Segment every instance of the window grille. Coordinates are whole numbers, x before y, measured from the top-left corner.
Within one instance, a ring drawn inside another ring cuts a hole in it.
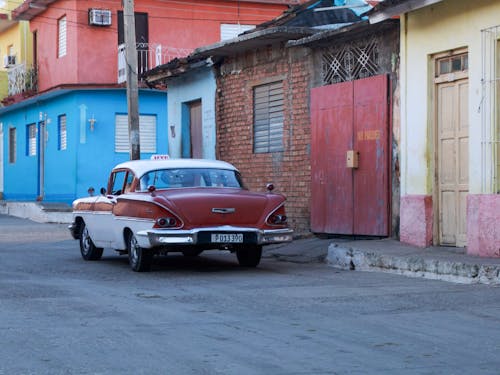
[[[283,82],[277,82],[269,84],[254,87],[254,153],[265,153],[283,151],[283,131],[284,107],[283,86]]]
[[[156,153],[156,116],[152,115],[140,115],[139,120],[139,127],[140,147],[141,153]],[[128,119],[128,115],[116,115],[115,120],[115,152],[129,152],[130,148],[129,142]]]
[[[336,46],[323,51],[322,58],[322,79],[324,84],[330,84],[344,82],[374,76],[380,74],[381,68],[379,49],[379,41],[377,37],[373,37],[368,40],[361,40]]]
[[[481,160],[482,174],[481,188],[483,193],[500,193],[500,107],[499,103],[500,93],[500,25],[498,25],[481,31],[482,47],[482,51],[481,55],[482,61],[482,94],[481,103],[479,109],[481,113]]]
[[[67,136],[66,119],[66,115],[60,115],[58,119],[58,149],[61,150],[66,150],[67,148]]]
[[[67,26],[66,17],[64,16],[58,20],[58,58],[60,58],[66,56],[67,48]]]
[[[27,135],[26,154],[29,156],[35,156],[37,153],[37,133],[36,124],[30,124],[28,125],[27,126]]]
[[[15,163],[16,161],[16,128],[9,128],[9,163]]]

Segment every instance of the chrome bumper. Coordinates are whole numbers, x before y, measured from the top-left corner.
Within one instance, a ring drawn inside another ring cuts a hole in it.
[[[205,241],[199,241],[199,237],[200,233],[206,234],[225,233],[246,233],[255,234],[256,244],[263,245],[278,243],[289,242],[293,240],[293,230],[288,228],[271,230],[261,230],[253,228],[247,228],[229,226],[202,228],[190,230],[176,230],[154,229],[138,231],[136,237],[140,247],[148,248],[172,245],[187,245],[210,244]],[[217,244],[223,245],[221,242]],[[244,244],[249,242],[242,242]]]

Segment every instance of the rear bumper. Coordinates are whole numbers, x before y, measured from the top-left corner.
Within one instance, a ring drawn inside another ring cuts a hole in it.
[[[158,247],[172,245],[199,245],[252,244],[264,245],[278,243],[289,242],[293,240],[293,230],[288,228],[283,229],[261,230],[254,228],[245,228],[230,226],[221,226],[223,227],[201,228],[190,230],[170,230],[154,229],[141,231],[137,232],[136,237],[141,247],[146,248]],[[232,234],[241,232],[244,236],[244,241],[239,243],[215,243],[207,240],[207,236],[214,234]]]

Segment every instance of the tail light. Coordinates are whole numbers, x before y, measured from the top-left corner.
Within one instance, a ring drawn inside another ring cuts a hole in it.
[[[171,228],[176,227],[180,225],[180,222],[174,217],[162,217],[155,220],[154,228]]]
[[[266,221],[268,225],[275,226],[286,226],[287,224],[287,218],[284,205],[281,205],[281,206],[274,211],[274,212],[269,215]]]

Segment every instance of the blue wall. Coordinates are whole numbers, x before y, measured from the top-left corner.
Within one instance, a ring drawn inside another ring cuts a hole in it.
[[[110,170],[118,163],[129,160],[129,153],[115,153],[115,114],[127,114],[126,89],[101,89],[99,90],[72,90],[57,96],[15,107],[11,110],[4,108],[0,113],[0,120],[3,124],[4,132],[4,200],[35,200],[39,194],[38,187],[39,166],[38,151],[36,156],[27,156],[27,124],[40,122],[40,114],[48,119],[47,132],[48,137],[45,149],[45,166],[44,201],[70,202],[76,198],[87,195],[87,189],[92,185],[97,193],[100,187],[105,187]],[[141,115],[156,115],[157,153],[168,154],[167,111],[167,92],[148,90],[139,90],[139,111]],[[67,150],[58,150],[58,117],[62,114],[66,115],[67,139]],[[16,128],[17,147],[15,163],[9,163],[8,156],[9,128]],[[95,119],[94,131],[90,130],[89,119]],[[141,153],[141,158],[149,158],[151,154]]]
[[[210,66],[180,77],[169,80],[168,87],[169,98],[168,103],[169,127],[173,127],[175,136],[169,136],[170,154],[173,157],[189,157],[188,153],[183,154],[183,150],[189,150],[190,139],[189,138],[189,111],[187,105],[190,101],[201,100],[202,104],[203,158],[209,159],[215,159],[216,155],[216,130],[215,107],[216,81],[213,70]]]

